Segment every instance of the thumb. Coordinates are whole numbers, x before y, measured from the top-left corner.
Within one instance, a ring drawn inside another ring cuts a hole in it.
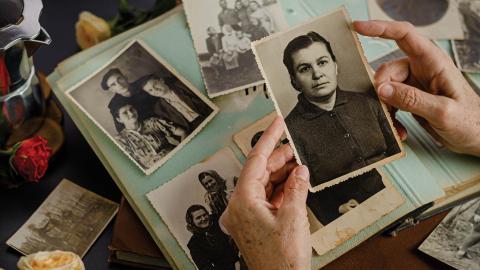
[[[310,185],[309,180],[309,172],[307,166],[301,165],[295,168],[290,174],[284,186],[284,198],[282,203],[281,208],[292,209],[306,209],[306,203],[308,191]]]
[[[388,82],[381,85],[378,89],[378,94],[381,100],[390,105],[399,109],[410,112],[425,118],[428,122],[434,121],[437,110],[441,107],[441,103],[440,97],[431,94],[409,85],[397,82]]]

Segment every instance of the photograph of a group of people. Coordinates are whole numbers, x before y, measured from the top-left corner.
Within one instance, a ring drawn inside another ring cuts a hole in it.
[[[192,0],[183,1],[202,72],[208,92],[211,97],[256,85],[263,80],[251,49],[251,42],[258,40],[287,27],[280,5],[276,0],[209,0],[203,1]]]
[[[231,194],[235,186],[242,167],[232,151],[228,148],[224,148],[203,162],[192,167],[160,187],[147,194],[149,200],[162,218],[185,252],[199,269],[246,269],[245,265],[233,240],[220,229],[219,218],[226,208]],[[173,205],[176,207],[165,207],[165,205]]]
[[[177,150],[193,137],[204,124],[213,117],[217,110],[215,106],[206,98],[179,76],[170,68],[142,42],[134,41],[125,47],[113,61],[77,86],[68,91],[68,95],[113,141],[126,154],[148,175],[167,160]]]

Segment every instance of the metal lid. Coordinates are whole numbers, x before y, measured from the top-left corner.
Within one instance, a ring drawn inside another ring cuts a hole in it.
[[[23,0],[0,0],[0,15],[2,18],[0,25],[0,52],[6,50],[15,44],[20,41],[31,40],[40,34],[41,27],[39,21],[39,19],[43,5],[41,0],[29,0],[24,2]]]

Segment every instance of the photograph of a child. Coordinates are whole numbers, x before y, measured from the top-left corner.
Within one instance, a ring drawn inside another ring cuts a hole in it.
[[[378,166],[399,158],[403,156],[401,145],[383,106],[376,95],[367,66],[355,37],[349,28],[347,19],[341,10],[295,28],[286,32],[277,34],[254,44],[254,50],[257,56],[278,111],[284,118],[289,135],[298,160],[312,170],[310,180],[313,193],[356,176],[352,181],[364,181],[370,174],[360,175]]]
[[[215,115],[218,110],[215,105],[206,98],[188,82],[141,41],[132,41],[110,62],[95,73],[67,91],[67,95],[109,137],[147,176],[160,166],[185,144]]]
[[[241,170],[241,165],[230,148],[224,148],[202,162],[194,166],[163,185],[147,194],[149,200],[157,212],[162,218],[185,252],[194,263],[198,269],[246,269],[245,265],[233,240],[220,229],[219,219],[226,207]],[[165,207],[166,205],[175,207]]]
[[[184,5],[205,83],[209,96],[213,97],[261,84],[263,79],[255,61],[250,45],[252,41],[258,40],[287,27],[279,2],[275,0],[206,0],[202,1],[190,0],[184,1]]]

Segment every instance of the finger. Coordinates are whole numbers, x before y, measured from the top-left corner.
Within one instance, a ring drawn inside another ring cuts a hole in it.
[[[280,208],[279,207],[280,211],[306,211],[306,203],[308,191],[310,185],[309,180],[309,172],[307,167],[303,165],[300,165],[291,173],[285,184],[283,191],[283,202]]]
[[[383,21],[356,21],[352,24],[354,28],[359,34],[372,37],[379,37],[387,39],[395,40],[400,48],[409,56],[416,57],[422,57],[426,55],[430,55],[434,52],[443,52],[429,40],[418,33],[413,25],[407,22]]]
[[[281,206],[283,202],[284,194],[284,183],[281,184],[276,186],[271,198],[270,199],[270,203],[277,209],[279,209]]]
[[[238,192],[248,194],[248,196],[259,197],[265,197],[265,188],[268,182],[269,176],[266,169],[268,160],[276,146],[284,131],[284,125],[282,117],[277,117],[273,122],[266,130],[248,156],[238,181],[237,188]]]
[[[268,160],[267,166],[267,170],[270,172],[274,172],[285,166],[286,164],[294,158],[294,154],[292,149],[289,144],[284,144],[279,147],[273,151]]]
[[[291,172],[295,169],[298,165],[295,160],[289,161],[286,165],[272,173],[270,176],[269,182],[273,184],[279,184],[282,182],[286,181]]]
[[[271,155],[274,150],[284,131],[284,123],[281,117],[277,116],[271,125],[267,128],[253,148],[247,157],[253,156],[260,155],[267,157]]]
[[[219,226],[222,231],[227,235],[231,235],[230,234],[226,226],[228,218],[228,207],[222,214],[219,219]]]
[[[398,59],[381,65],[375,73],[375,84],[377,87],[387,82],[394,81],[399,82],[403,82],[408,79],[410,71],[409,66],[409,62],[408,58]]]
[[[277,116],[277,117],[269,127],[264,132],[259,140],[250,152],[247,157],[244,168],[242,171],[242,180],[251,181],[256,181],[260,179],[263,175],[267,165],[268,159],[274,150],[276,146],[284,131],[284,126],[283,119]],[[241,184],[239,180],[239,186]]]
[[[433,95],[420,90],[416,88],[402,83],[394,82],[386,83],[380,86],[378,92],[380,98],[386,103],[394,107],[420,116],[433,123],[437,122],[436,116],[437,116],[439,109],[443,103],[442,97]]]

